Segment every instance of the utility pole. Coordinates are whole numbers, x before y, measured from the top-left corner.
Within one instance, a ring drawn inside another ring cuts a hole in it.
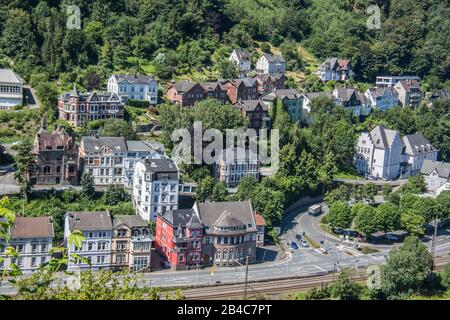
[[[247,254],[246,259],[246,266],[245,275],[244,292],[244,300],[248,299],[247,298],[247,293],[248,277],[248,267],[249,261],[249,257]]]
[[[433,261],[431,267],[431,271],[435,270],[434,269],[434,263],[435,249],[435,245],[437,234],[437,214],[435,217],[434,223],[434,227],[432,240],[431,253]]]

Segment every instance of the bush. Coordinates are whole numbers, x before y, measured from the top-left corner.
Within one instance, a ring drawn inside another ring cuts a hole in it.
[[[130,99],[129,101],[128,99],[127,105],[132,106],[130,107],[146,108],[150,107],[150,102],[148,101],[136,100]]]

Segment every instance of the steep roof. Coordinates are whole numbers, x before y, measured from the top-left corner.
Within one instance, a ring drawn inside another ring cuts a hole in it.
[[[412,92],[410,91],[419,92],[420,90],[420,85],[418,81],[416,80],[401,80],[397,83],[399,84],[403,87],[406,92]]]
[[[284,63],[286,62],[282,55],[274,55],[267,53],[263,53],[263,55],[262,56],[266,58],[270,63]]]
[[[393,87],[388,86],[386,87],[372,87],[368,89],[368,90],[372,96],[372,97],[376,98],[377,97],[381,97],[387,94],[392,95],[397,95],[397,93]]]
[[[387,149],[391,147],[396,135],[399,133],[395,130],[385,129],[383,125],[379,125],[373,129],[370,133],[370,136],[374,144],[375,148],[380,149]]]
[[[78,97],[80,102],[94,102],[92,103],[101,102],[115,102],[119,104],[123,104],[117,94],[112,92],[93,92],[79,93],[77,89],[75,84],[71,92],[62,93],[59,99],[65,101],[69,101],[70,97]]]
[[[71,146],[72,139],[68,133],[67,133],[63,127],[58,127],[52,134],[43,129],[38,131],[36,138],[37,145],[36,146],[37,150],[62,150],[66,149]]]
[[[69,221],[69,225],[70,231],[78,230],[83,231],[92,231],[101,230],[108,231],[113,229],[112,218],[108,211],[91,212],[85,211],[70,211],[65,214]]]
[[[312,100],[319,97],[327,97],[333,99],[334,97],[332,92],[331,91],[329,92],[315,92],[305,93],[304,95],[307,99],[311,101]]]
[[[214,91],[217,89],[221,90],[226,91],[227,89],[223,82],[219,81],[215,81],[217,82],[207,82],[201,83],[201,85],[204,89],[206,91]]]
[[[255,221],[257,226],[265,226],[266,224],[266,223],[263,217],[258,213],[256,213],[255,216]]]
[[[236,201],[232,202],[207,202],[201,203],[197,202],[196,204],[200,218],[204,225],[209,227],[206,232],[213,232],[213,226],[236,226],[245,225],[247,231],[256,231],[256,224],[252,205],[250,201]],[[225,225],[230,224],[232,225]]]
[[[260,106],[264,111],[268,111],[268,106],[263,103],[259,100],[242,100],[237,103],[236,106],[246,111],[246,112],[250,112],[255,111],[258,106]]]
[[[149,151],[153,151],[153,149],[148,145],[141,141],[133,140],[128,140],[126,141],[127,149],[130,152],[136,151],[138,152]]]
[[[85,136],[87,137],[82,137],[81,141],[83,142],[85,152],[99,152],[101,148],[105,147],[112,150],[122,152],[127,152],[127,145],[126,141],[124,137],[111,137]]]
[[[12,70],[10,69],[0,69],[0,82],[7,83],[19,84],[22,85],[23,83],[23,79]]]
[[[430,175],[435,169],[437,172],[439,177],[446,179],[450,179],[450,163],[443,162],[426,159],[422,164],[421,173],[425,175]]]
[[[182,81],[175,82],[173,85],[173,86],[178,92],[183,93],[188,92],[194,88],[199,83],[186,80],[180,80]]]
[[[192,208],[190,209],[180,209],[167,211],[163,214],[161,216],[164,220],[172,226],[175,227],[179,227],[179,226],[183,227],[185,226],[191,221],[191,217],[196,214]]]
[[[240,62],[247,61],[251,60],[250,59],[250,55],[248,51],[244,49],[240,48],[237,48],[233,50],[235,51],[237,57]]]
[[[404,136],[402,139],[405,146],[405,153],[409,155],[417,155],[421,154],[434,152],[438,151],[424,136],[418,133]]]
[[[252,87],[256,85],[257,81],[255,79],[248,77],[247,77],[240,79],[236,79],[232,80],[232,81],[237,88],[241,83],[246,87]]]
[[[138,227],[148,227],[149,223],[143,219],[140,215],[115,215],[113,219],[113,227],[117,227],[122,224],[128,226],[129,228]]]
[[[13,239],[22,238],[49,238],[54,236],[52,221],[51,217],[45,216],[40,217],[15,217],[14,225],[11,229],[11,236]]]
[[[120,74],[115,76],[116,77],[118,82],[125,81],[131,84],[147,84],[152,81],[155,80],[154,77],[145,75],[136,75],[124,74]]]

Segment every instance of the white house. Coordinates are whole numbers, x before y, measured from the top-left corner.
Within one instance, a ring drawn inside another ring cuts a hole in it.
[[[371,109],[376,109],[381,111],[385,111],[389,109],[394,108],[398,105],[398,95],[396,91],[392,87],[389,86],[385,87],[377,87],[369,88],[364,94],[367,99],[368,99]]]
[[[436,161],[438,156],[438,151],[423,135],[419,134],[411,134],[403,137],[402,139],[405,147],[404,152],[404,162],[407,163],[407,168],[404,168],[404,171],[411,175],[415,175],[419,173],[422,167],[423,162],[426,160]]]
[[[5,253],[5,246],[6,244],[4,240],[0,240],[0,257],[4,259],[0,261],[0,270],[5,269],[9,269],[12,261],[24,273],[32,272],[38,269],[41,265],[50,261],[51,257],[50,251],[52,247],[54,233],[52,221],[51,217],[44,217],[15,217],[14,226],[9,229],[11,240],[8,245],[15,248],[18,255],[17,258],[6,258]]]
[[[214,176],[217,180],[225,182],[228,187],[232,188],[237,186],[243,178],[248,176],[254,178],[255,181],[259,181],[259,167],[260,163],[257,155],[250,150],[245,150],[241,148],[234,148],[225,150],[217,156],[214,165]]]
[[[175,163],[168,159],[163,158],[161,159],[145,159],[138,162],[135,167],[135,172],[133,182],[133,200],[137,213],[146,221],[156,220],[157,214],[163,214],[167,211],[178,209],[179,179],[179,169]]]
[[[310,92],[312,93],[308,93],[302,94],[302,108],[301,113],[302,117],[301,122],[304,123],[309,123],[311,120],[310,115],[311,109],[311,105],[310,107],[312,100],[313,100],[320,97],[326,97],[334,101],[334,99],[333,92]]]
[[[111,246],[113,234],[113,230],[112,217],[108,211],[103,211],[99,212],[67,212],[65,216],[64,238],[64,242],[68,252],[68,260],[67,269],[68,271],[92,269],[92,270],[109,269],[111,264]],[[75,247],[73,243],[69,244],[68,239],[74,231],[80,231],[86,239],[80,248]],[[73,256],[75,254],[90,261],[90,265],[84,261]]]
[[[431,193],[438,194],[444,191],[450,191],[450,163],[435,161],[427,159],[423,161],[421,172],[427,185],[427,191]]]
[[[318,70],[316,73],[321,80],[325,82],[333,80],[338,81],[345,81],[349,79],[353,74],[351,63],[350,64],[349,60],[335,58],[334,56],[330,58],[326,59],[323,63],[319,65]]]
[[[238,48],[233,50],[232,54],[230,55],[229,60],[234,62],[237,66],[240,72],[240,76],[243,77],[251,70],[251,64],[250,55],[248,51],[244,49],[240,48]]]
[[[334,98],[335,105],[340,105],[347,109],[351,109],[355,116],[361,116],[361,110],[365,110],[364,114],[371,111],[366,111],[367,109],[368,101],[366,97],[361,93],[354,89],[348,88],[339,87],[334,89],[332,94]]]
[[[358,172],[378,178],[391,179],[395,179],[401,174],[401,164],[403,157],[402,152],[403,148],[403,144],[398,131],[386,129],[381,125],[379,125],[369,132],[362,132],[359,137],[356,147],[356,153],[354,159],[354,165]]]
[[[120,75],[112,75],[108,80],[108,91],[115,93],[121,97],[122,101],[127,102],[129,99],[134,100],[148,101],[152,105],[156,105],[158,102],[158,84],[156,79],[152,77],[144,75],[130,75],[122,74]]]
[[[278,73],[281,74],[285,74],[286,68],[286,62],[282,56],[283,55],[273,55],[266,53],[265,53],[257,60],[256,67],[256,71],[260,73],[267,74],[274,74]]]
[[[17,105],[23,105],[23,79],[10,69],[0,69],[0,109],[10,109]]]

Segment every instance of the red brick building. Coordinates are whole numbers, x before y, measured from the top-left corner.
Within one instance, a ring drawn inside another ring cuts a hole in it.
[[[280,90],[285,88],[285,76],[282,74],[258,74],[253,77],[257,82],[258,84],[258,92],[261,96],[262,95],[272,92],[274,90]]]
[[[222,82],[219,81],[215,82],[206,82],[201,84],[205,91],[205,98],[212,98],[218,100],[221,104],[225,104],[228,103],[227,86]]]
[[[66,120],[74,127],[81,127],[86,125],[89,121],[103,119],[124,119],[124,105],[117,94],[109,92],[99,92],[79,93],[75,85],[73,89],[70,93],[63,93],[58,99],[58,104],[59,118]]]
[[[264,128],[270,129],[271,126],[269,112],[269,107],[264,103],[259,100],[245,100],[240,102],[235,106],[241,109],[242,114],[249,120],[248,128],[258,130]]]
[[[258,99],[258,84],[256,80],[251,78],[246,77],[248,78],[229,80],[225,81],[224,83],[227,88],[227,92],[229,101],[233,104],[235,104],[242,100],[253,100]]]
[[[196,82],[192,82],[187,80],[184,80],[176,82],[170,84],[167,90],[167,97],[171,102],[179,104],[182,108],[192,106],[198,101],[204,100],[206,98],[206,94],[205,90],[202,85]]]

